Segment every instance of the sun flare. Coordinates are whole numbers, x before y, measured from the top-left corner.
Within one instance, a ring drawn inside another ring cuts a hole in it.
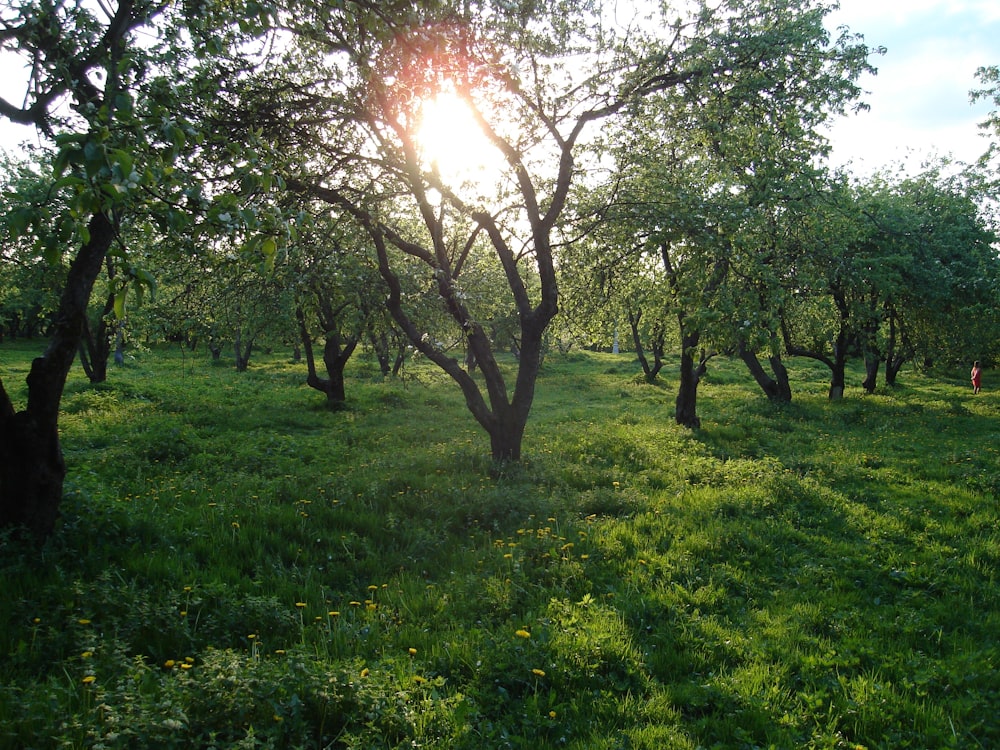
[[[502,160],[500,154],[483,133],[468,105],[458,96],[449,92],[439,92],[435,97],[424,101],[421,108],[416,140],[427,167],[435,168],[446,182],[478,185],[482,187],[496,183],[502,169]]]

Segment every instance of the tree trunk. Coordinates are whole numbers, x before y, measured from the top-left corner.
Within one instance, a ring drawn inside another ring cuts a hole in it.
[[[834,361],[835,365],[831,372],[831,381],[828,396],[829,400],[837,400],[842,399],[845,391],[845,361],[840,357],[835,357]]]
[[[89,381],[93,384],[106,382],[108,365],[111,352],[111,339],[107,320],[114,308],[114,295],[109,293],[97,323],[96,332],[90,322],[85,316],[79,351],[80,360]]]
[[[254,338],[252,337],[248,340],[244,348],[243,341],[241,332],[238,328],[235,333],[234,350],[235,360],[235,364],[237,372],[244,372],[248,369],[254,343]]]
[[[705,373],[704,360],[699,365],[695,366],[694,352],[700,340],[700,331],[682,333],[682,344],[680,370],[680,381],[675,406],[675,419],[677,424],[693,429],[700,427],[700,420],[697,415],[697,391],[701,376]],[[683,332],[683,319],[680,326]]]
[[[878,373],[881,363],[880,357],[875,354],[869,354],[865,356],[865,365],[866,375],[862,383],[863,388],[867,393],[872,394],[875,392],[877,385],[877,379]]]
[[[78,351],[91,292],[115,233],[115,224],[105,214],[95,214],[89,222],[90,239],[80,249],[71,265],[52,326],[49,344],[44,353],[33,361],[27,378],[28,388],[27,407],[18,413],[0,382],[0,527],[22,527],[40,541],[51,534],[58,516],[66,468],[59,439],[58,424],[59,407],[67,376]]]
[[[343,340],[336,331],[327,331],[323,356],[327,377],[323,378],[319,376],[316,368],[312,340],[305,322],[305,316],[302,307],[297,307],[296,312],[300,336],[307,363],[307,385],[324,393],[330,406],[336,409],[342,408],[346,401],[346,394],[344,370],[358,343],[358,339],[349,337]]]
[[[650,343],[653,355],[653,362],[651,366],[645,353],[639,328],[642,312],[638,311],[634,313],[631,308],[627,312],[635,351],[647,383],[654,383],[663,365],[663,345],[662,336],[654,333],[653,337]]]
[[[769,376],[764,370],[755,352],[751,351],[743,341],[739,343],[738,353],[750,372],[769,400],[781,403],[787,403],[791,401],[791,391],[786,369],[779,356],[773,356],[768,359],[775,377]]]
[[[885,362],[885,381],[888,386],[895,386],[897,375],[903,365],[909,358],[908,353],[912,353],[912,348],[908,344],[908,339],[901,325],[898,328],[898,333],[901,340],[901,345],[897,347],[897,317],[893,309],[889,316],[889,330]]]
[[[120,366],[125,364],[124,349],[124,332],[123,321],[119,321],[116,325],[114,359],[115,364]]]

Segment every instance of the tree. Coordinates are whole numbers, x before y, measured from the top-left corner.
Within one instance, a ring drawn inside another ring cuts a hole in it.
[[[3,181],[0,192],[0,215],[7,219],[0,221],[0,309],[0,343],[6,335],[12,338],[34,338],[47,332],[52,313],[58,301],[59,291],[65,272],[64,266],[40,255],[35,244],[30,239],[12,231],[10,219],[26,205],[40,204],[51,190],[51,181],[40,173],[45,170],[43,154],[32,153],[17,161],[4,157],[0,170],[0,177]],[[42,228],[53,232],[59,230],[46,223]]]
[[[931,165],[921,174],[909,177],[881,173],[861,181],[842,178],[831,183],[830,191],[813,204],[812,211],[785,221],[787,232],[799,249],[794,263],[796,286],[782,311],[782,328],[789,353],[822,361],[831,369],[831,398],[842,397],[847,357],[859,355],[866,363],[865,391],[874,392],[881,363],[886,363],[886,383],[893,384],[903,363],[918,358],[926,361],[954,359],[959,351],[971,360],[990,337],[981,324],[990,320],[996,299],[997,259],[992,246],[996,238],[982,217],[983,194],[978,182],[965,173],[947,175],[946,164]]]
[[[182,190],[173,174],[173,162],[195,130],[175,116],[178,89],[173,85],[181,71],[198,68],[191,45],[207,40],[200,53],[227,48],[238,9],[228,5],[224,14],[212,5],[176,5],[157,0],[120,0],[116,3],[26,2],[0,10],[0,49],[21,56],[30,72],[22,107],[0,99],[0,116],[33,126],[57,148],[52,167],[53,192],[71,196],[66,210],[54,214],[45,202],[28,202],[6,216],[8,231],[50,241],[39,250],[53,258],[71,257],[51,327],[48,347],[32,364],[28,379],[28,395],[24,409],[18,409],[0,382],[0,527],[21,526],[40,539],[52,532],[57,516],[66,469],[58,434],[59,405],[68,371],[78,351],[92,287],[119,235],[124,217],[144,217],[156,201],[179,205],[179,199],[167,197],[173,189]],[[260,7],[242,22],[250,34],[259,29]],[[140,38],[139,31],[148,28],[155,31]]]
[[[687,16],[640,20],[620,34],[609,24],[601,4],[534,3],[530,7],[500,3],[443,3],[396,16],[393,6],[377,11],[365,4],[335,10],[311,7],[297,15],[298,41],[310,54],[294,62],[295,81],[269,81],[266,89],[279,110],[265,127],[272,142],[295,146],[308,142],[287,174],[287,185],[351,216],[370,235],[379,269],[389,289],[388,309],[413,346],[448,373],[463,391],[468,408],[490,437],[492,457],[498,462],[518,460],[547,329],[558,309],[557,250],[571,186],[584,177],[581,146],[590,126],[606,121],[657,92],[675,92],[674,106],[695,107],[689,92],[723,91],[732,104],[773,95],[790,80],[803,83],[818,71],[823,74],[815,88],[837,103],[848,89],[836,87],[859,72],[859,53],[842,45],[816,54],[817,33],[790,40],[786,16],[819,29],[824,9],[777,0],[773,2],[693,4]],[[425,154],[418,130],[422,112],[440,96],[461,101],[499,161],[503,176],[487,188],[446,173]],[[507,283],[506,303],[516,316],[520,350],[512,390],[496,357],[497,345],[464,294],[463,274],[470,251],[480,244],[491,251]],[[482,384],[432,339],[401,293],[400,273],[419,266],[459,334],[464,337],[482,375]],[[813,91],[808,102],[818,111],[828,105]],[[322,60],[328,68],[310,71],[306,60]]]
[[[669,294],[668,306],[677,317],[681,348],[681,368],[675,414],[677,423],[697,428],[697,388],[714,351],[739,351],[769,396],[790,397],[775,334],[776,316],[761,313],[776,306],[775,268],[782,263],[772,233],[765,230],[774,214],[813,189],[814,161],[827,151],[821,127],[831,115],[843,113],[860,93],[855,81],[868,67],[869,48],[845,31],[833,41],[821,22],[829,8],[809,3],[755,3],[753,13],[729,17],[725,34],[706,28],[707,37],[727,39],[713,54],[724,54],[728,67],[677,88],[655,95],[633,109],[623,134],[609,141],[618,167],[609,193],[615,200],[607,221],[621,225],[637,255],[659,257]],[[763,343],[769,347],[776,378],[766,378],[755,351]]]
[[[377,340],[377,324],[370,319],[378,314],[381,280],[374,269],[367,267],[363,255],[349,244],[353,238],[340,231],[341,227],[325,225],[320,215],[320,223],[299,235],[293,249],[295,256],[291,262],[296,280],[296,321],[308,368],[307,385],[326,394],[328,406],[341,409],[346,402],[344,368],[367,331]],[[326,374],[323,378],[318,373],[313,348],[316,326],[310,322],[314,320],[323,344],[322,360]],[[388,368],[388,353],[380,350],[378,355],[384,360],[383,375]]]

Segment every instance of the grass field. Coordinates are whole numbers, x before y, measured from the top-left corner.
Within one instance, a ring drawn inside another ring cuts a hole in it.
[[[176,349],[139,352],[97,388],[75,371],[63,402],[63,444],[70,470],[59,531],[41,553],[0,536],[0,748],[631,748],[1000,748],[1000,421],[1000,401],[988,377],[975,398],[962,372],[943,380],[904,371],[899,388],[827,402],[827,372],[792,361],[794,403],[777,408],[756,391],[739,363],[714,360],[699,395],[702,430],[690,432],[673,424],[673,371],[660,387],[640,384],[631,356],[578,353],[547,358],[526,439],[524,464],[492,480],[488,441],[467,412],[457,389],[434,370],[411,364],[404,379],[382,383],[363,359],[351,365],[347,410],[332,413],[304,383],[304,367],[278,355],[258,358],[244,374]],[[0,346],[0,377],[16,391],[36,347]]]

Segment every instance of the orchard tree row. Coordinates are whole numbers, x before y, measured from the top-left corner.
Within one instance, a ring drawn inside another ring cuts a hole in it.
[[[648,378],[655,378],[671,335],[682,354],[676,420],[695,427],[697,383],[715,352],[737,353],[772,399],[792,397],[781,356],[812,356],[831,366],[831,396],[842,394],[845,357],[865,356],[870,389],[883,362],[890,381],[906,360],[995,355],[998,278],[986,167],[954,176],[939,164],[917,178],[855,180],[823,169],[825,124],[863,104],[858,82],[876,52],[846,28],[831,36],[822,23],[832,4],[810,0],[687,2],[625,13],[597,1],[259,2],[140,0],[86,3],[25,0],[0,10],[0,48],[23,59],[29,77],[22,102],[0,101],[0,116],[35,127],[48,146],[5,166],[1,298],[6,335],[45,334],[48,346],[32,364],[25,404],[16,404],[0,381],[0,526],[23,526],[42,539],[54,529],[66,469],[59,443],[58,411],[66,376],[78,354],[90,378],[99,382],[130,328],[219,350],[227,343],[242,370],[262,339],[301,343],[310,382],[336,404],[345,400],[343,366],[359,345],[371,347],[386,374],[397,370],[408,347],[452,377],[499,463],[519,460],[542,356],[553,335],[591,341],[613,321],[627,325]],[[463,132],[433,133],[434,111],[468,121]],[[995,69],[983,69],[981,96],[999,99]],[[510,348],[518,354],[511,382],[496,355]]]

